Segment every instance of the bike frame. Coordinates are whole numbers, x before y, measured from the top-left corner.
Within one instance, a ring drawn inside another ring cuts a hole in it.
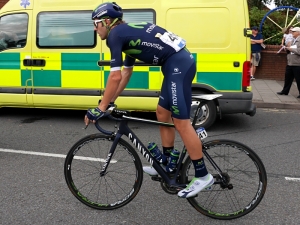
[[[124,135],[128,137],[128,138],[139,151],[147,161],[151,164],[166,183],[171,186],[185,187],[185,184],[178,184],[176,180],[179,173],[178,165],[181,165],[186,154],[186,148],[184,147],[182,152],[181,152],[176,171],[171,178],[168,175],[168,174],[160,165],[151,154],[147,148],[143,143],[137,136],[128,126],[128,121],[138,121],[144,123],[175,128],[174,124],[169,123],[165,123],[152,120],[143,119],[135,117],[123,116],[118,127],[118,131],[114,134],[115,136],[114,140],[108,155],[106,162],[101,171],[101,175],[104,175],[109,163],[113,156],[115,149],[120,138]],[[109,134],[101,128],[97,123],[96,127],[104,133]]]
[[[168,174],[153,157],[147,148],[132,130],[128,126],[128,121],[136,121],[149,124],[170,127],[176,128],[174,124],[161,122],[153,120],[149,120],[140,118],[123,115],[121,119],[115,119],[113,116],[113,120],[116,120],[120,122],[117,132],[112,132],[102,129],[98,123],[95,124],[96,128],[103,133],[109,135],[114,136],[114,140],[109,152],[108,156],[100,174],[102,176],[104,176],[111,159],[112,159],[115,149],[120,138],[124,135],[128,137],[133,144],[154,168],[165,182],[170,186],[177,187],[186,187],[186,184],[180,184],[176,181],[180,171],[179,167],[181,166],[185,157],[187,151],[184,145],[177,165],[176,170],[170,179]],[[208,100],[202,99],[196,110],[196,111],[192,125],[195,129],[195,125],[202,106],[208,102]],[[203,153],[211,163],[214,168],[218,171],[219,176],[223,179],[222,172],[213,160],[203,148]],[[127,111],[116,110],[123,113]],[[204,145],[201,139],[200,139],[202,146]]]

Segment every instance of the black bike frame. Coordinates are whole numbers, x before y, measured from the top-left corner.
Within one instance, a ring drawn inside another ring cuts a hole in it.
[[[150,120],[127,116],[123,116],[118,127],[118,131],[114,134],[115,136],[114,140],[105,163],[100,174],[104,176],[109,163],[113,156],[115,149],[120,138],[124,135],[128,137],[128,138],[144,157],[154,168],[166,183],[171,186],[185,187],[185,184],[178,184],[176,180],[179,172],[178,168],[174,174],[172,174],[172,178],[169,177],[168,174],[160,165],[151,154],[147,148],[131,129],[128,126],[128,121],[138,121],[144,123],[169,127],[173,127],[175,128],[174,124],[158,122],[159,121]],[[186,149],[184,147],[179,159],[177,167],[181,164],[186,154]],[[108,132],[104,130],[96,122],[97,129],[106,134],[112,135],[112,132]]]
[[[113,156],[115,149],[120,138],[124,135],[128,137],[133,144],[154,168],[162,178],[169,186],[178,187],[185,187],[187,184],[178,184],[177,179],[180,169],[179,169],[182,164],[187,151],[184,146],[177,164],[177,168],[175,173],[173,173],[171,179],[168,174],[160,165],[154,158],[146,147],[135,134],[128,126],[128,121],[136,121],[149,124],[176,128],[174,124],[161,122],[153,120],[149,120],[140,118],[127,116],[123,115],[121,119],[115,119],[113,116],[113,120],[119,121],[120,123],[118,127],[118,131],[116,133],[102,129],[98,123],[95,124],[96,128],[101,132],[108,135],[115,137],[107,158],[105,163],[100,174],[100,175],[104,176],[107,168]],[[198,106],[192,124],[194,128],[202,105],[206,104],[207,100],[202,100]],[[220,168],[218,167],[205,150],[203,148],[203,153],[208,159],[212,163],[213,167],[217,170],[222,179],[223,179]],[[117,111],[126,113],[126,111],[117,110]]]

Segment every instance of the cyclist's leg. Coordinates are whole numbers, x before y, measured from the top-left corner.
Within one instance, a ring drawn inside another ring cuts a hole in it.
[[[195,71],[195,67],[193,63],[188,70],[181,72],[186,74],[180,74],[171,76],[168,89],[169,93],[171,104],[172,115],[176,130],[177,130],[180,135],[183,142],[192,160],[196,160],[202,158],[202,147],[201,142],[191,124],[190,119],[191,97],[192,93],[191,88],[192,81],[194,77]]]
[[[168,99],[172,116],[176,129],[179,133],[193,162],[195,170],[195,177],[187,187],[178,193],[178,196],[185,198],[195,196],[200,191],[213,184],[213,176],[207,172],[202,155],[202,145],[194,129],[191,124],[190,119],[191,98],[192,92],[192,84],[196,71],[196,67],[195,62],[191,54],[187,51],[184,50],[173,55],[168,59],[163,68],[163,72],[165,77],[165,81],[168,91]]]
[[[159,104],[158,104],[156,112],[157,120],[161,122],[172,123],[173,123],[170,110],[167,109],[171,107],[167,105],[169,104],[168,97],[168,93],[165,79],[164,79],[162,84],[161,93],[159,100]],[[160,126],[159,128],[160,130],[160,134],[162,142],[163,152],[164,155],[168,157],[170,155],[170,151],[174,148],[175,134],[175,128],[169,127]],[[143,169],[144,172],[152,176],[158,175],[157,171],[152,167],[148,166],[144,166]]]
[[[195,196],[199,192],[207,187],[213,185],[214,179],[212,175],[208,173],[203,159],[202,148],[202,144],[195,131],[191,124],[189,117],[191,104],[191,100],[185,101],[187,97],[191,98],[191,91],[186,91],[190,89],[184,82],[181,86],[179,81],[176,90],[178,96],[184,96],[184,98],[179,98],[177,102],[185,103],[187,104],[178,104],[179,115],[175,113],[172,114],[175,127],[178,131],[185,146],[191,158],[194,165],[195,173],[195,177],[186,188],[177,193],[179,197],[186,198]],[[191,86],[191,82],[189,85]],[[171,91],[174,92],[174,90]]]
[[[172,123],[173,123],[171,116],[170,105],[169,106],[167,84],[164,78],[162,85],[161,92],[161,94],[159,100],[159,101],[156,112],[157,120],[161,122]],[[165,147],[172,147],[174,146],[175,134],[175,129],[171,127],[160,126],[159,128],[160,130],[160,134],[162,142],[162,146]]]
[[[196,72],[196,68],[194,60],[190,57],[190,53],[184,50],[183,50],[170,57],[165,64],[162,69],[162,71],[165,77],[162,87],[161,93],[161,97],[159,101],[159,106],[164,109],[165,112],[161,113],[173,118],[176,129],[179,133],[187,149],[191,159],[193,160],[202,158],[202,147],[201,142],[198,137],[194,129],[191,124],[190,119],[191,98],[192,92],[191,88],[194,77]]]

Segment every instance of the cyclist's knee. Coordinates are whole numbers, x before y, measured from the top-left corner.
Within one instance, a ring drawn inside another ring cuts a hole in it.
[[[173,121],[176,129],[179,133],[184,132],[185,132],[190,129],[192,128],[192,127],[191,123],[189,119],[179,119],[173,118]]]
[[[164,108],[159,105],[158,104],[156,111],[157,120],[163,122],[170,122],[171,120],[171,112],[168,110]]]

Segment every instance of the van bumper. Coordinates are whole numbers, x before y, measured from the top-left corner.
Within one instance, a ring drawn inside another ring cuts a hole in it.
[[[253,93],[251,92],[231,93],[225,92],[214,92],[214,94],[222,94],[222,96],[218,98],[220,113],[224,114],[243,113],[244,113],[250,116],[254,116],[256,112],[256,108],[255,104],[252,103]]]

